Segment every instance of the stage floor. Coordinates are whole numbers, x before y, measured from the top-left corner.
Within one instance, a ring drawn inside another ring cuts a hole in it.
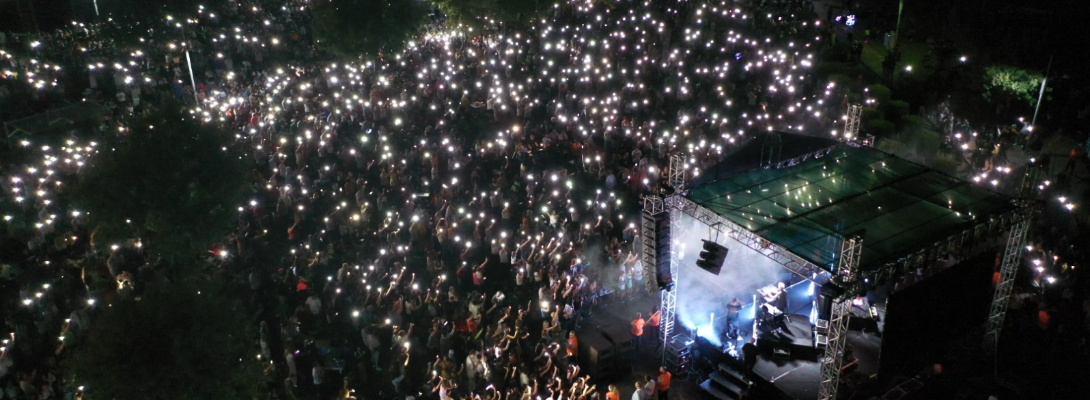
[[[805,349],[807,353],[812,352],[814,346],[813,341],[813,329],[806,315],[788,315],[784,325],[788,328],[774,333],[770,332],[759,334],[758,344],[762,347],[778,347],[787,346],[798,349]]]
[[[797,400],[817,400],[820,383],[820,363],[816,361],[798,360],[779,360],[774,358],[769,348],[754,368],[754,373],[772,384],[780,396]],[[658,296],[642,295],[633,299],[622,301],[615,297],[607,299],[593,309],[591,315],[581,320],[576,333],[618,326],[628,327],[637,312],[643,313],[645,317],[659,302]],[[609,378],[598,381],[599,386],[615,383],[621,390],[623,400],[632,397],[632,383],[646,375],[656,375],[658,366],[662,364],[661,347],[646,346],[639,352],[626,357],[630,370],[620,372]],[[881,339],[872,332],[848,331],[848,342],[854,350],[854,356],[859,360],[857,372],[867,376],[877,372]],[[702,390],[697,384],[678,377],[676,389],[671,391],[671,400],[716,400],[713,396]],[[808,324],[805,314],[809,312],[809,304],[793,307],[792,321]],[[743,311],[740,325],[752,324],[752,318],[744,318],[748,313]],[[810,346],[809,329],[805,335],[796,335]]]
[[[769,382],[787,396],[796,400],[810,400],[817,399],[821,381],[820,362],[805,360],[784,360],[773,357],[770,351],[762,351],[762,356],[754,368],[754,373]],[[854,351],[853,355],[859,360],[857,372],[867,376],[874,374],[878,368],[878,359],[881,340],[872,333],[863,333],[856,331],[849,331],[847,341]]]

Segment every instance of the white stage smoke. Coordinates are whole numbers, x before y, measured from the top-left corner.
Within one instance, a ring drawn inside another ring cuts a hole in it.
[[[719,318],[727,313],[726,304],[734,297],[738,297],[746,304],[751,303],[756,290],[761,287],[776,283],[784,269],[779,264],[723,234],[716,236],[707,226],[684,215],[681,226],[688,228],[683,232],[673,232],[671,238],[674,242],[673,251],[680,251],[679,276],[675,277],[678,293],[677,316],[679,324],[689,330],[696,330],[698,334],[717,345],[721,344],[720,332],[716,332],[711,318]],[[722,271],[718,276],[697,267],[695,263],[702,248],[701,239],[715,240],[729,249]]]

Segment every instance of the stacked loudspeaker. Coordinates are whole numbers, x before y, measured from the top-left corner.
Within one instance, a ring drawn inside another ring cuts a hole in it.
[[[670,273],[670,224],[668,212],[659,212],[653,215],[645,208],[642,217],[641,233],[642,239],[642,262],[644,283],[650,293],[654,293],[661,289],[670,289],[673,284],[672,277]]]
[[[727,248],[715,242],[706,240],[702,240],[703,244],[703,250],[699,254],[699,258],[696,262],[697,266],[716,275],[719,275],[728,252]]]
[[[680,374],[687,369],[690,362],[692,362],[691,355],[691,351],[693,340],[685,335],[676,335],[669,340],[665,346],[665,355],[664,366],[671,372],[675,374]]]

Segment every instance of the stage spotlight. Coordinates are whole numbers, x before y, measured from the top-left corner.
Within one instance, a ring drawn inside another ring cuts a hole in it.
[[[702,239],[704,251],[699,252],[699,258],[696,262],[697,266],[716,275],[720,274],[726,256],[728,252],[727,248],[717,243]]]

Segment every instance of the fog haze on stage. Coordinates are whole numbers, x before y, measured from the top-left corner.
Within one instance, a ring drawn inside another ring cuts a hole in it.
[[[677,294],[677,316],[679,324],[689,330],[698,330],[698,335],[706,338],[716,344],[720,343],[719,332],[713,332],[711,313],[718,321],[726,314],[728,301],[737,296],[747,305],[753,302],[753,296],[758,288],[776,283],[785,270],[777,263],[722,233],[717,235],[706,225],[684,214],[681,218],[682,232],[671,232],[672,251],[679,251],[678,275],[675,279]],[[695,265],[702,247],[702,240],[713,240],[729,249],[720,274],[715,275]],[[750,319],[752,315],[744,315],[747,311],[752,312],[752,307],[745,307],[742,318]]]

